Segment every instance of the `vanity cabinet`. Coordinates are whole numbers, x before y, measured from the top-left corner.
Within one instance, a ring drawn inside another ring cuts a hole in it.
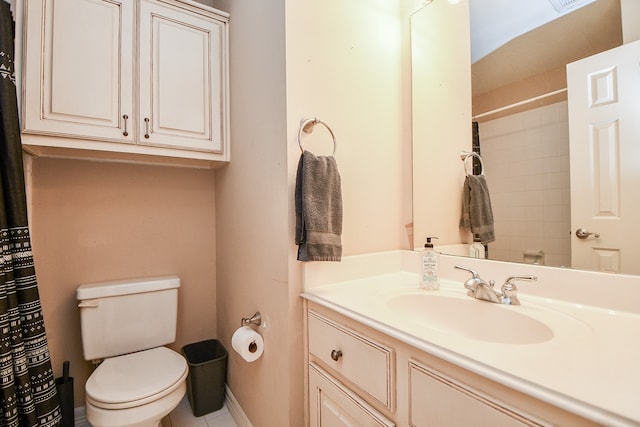
[[[463,425],[502,427],[545,426],[596,426],[590,421],[462,368],[319,304],[305,300],[306,307],[308,394],[308,418],[310,427],[367,426],[457,427]]]
[[[26,150],[36,155],[56,155],[105,158],[128,161],[142,160],[172,163],[171,159],[191,159],[193,164],[210,167],[229,160],[228,123],[228,15],[187,0],[142,0],[138,1],[86,0],[25,0],[23,87],[23,144]]]

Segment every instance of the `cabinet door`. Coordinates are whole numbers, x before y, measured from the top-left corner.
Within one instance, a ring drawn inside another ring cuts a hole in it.
[[[469,426],[486,427],[509,427],[540,426],[541,424],[510,409],[504,403],[493,401],[489,398],[423,366],[410,361],[409,366],[409,401],[410,425],[414,427],[426,427],[430,426],[447,427]]]
[[[140,7],[140,103],[139,144],[165,146],[220,153],[223,148],[223,68],[222,47],[224,24],[206,16],[187,12],[169,5],[143,0]]]
[[[313,363],[309,365],[309,403],[310,427],[392,427],[396,425],[377,411],[321,368]]]
[[[25,132],[128,142],[133,140],[131,125],[133,113],[132,91],[133,71],[132,59],[133,43],[133,1],[122,2],[111,0],[25,0],[25,68],[23,115],[23,124]]]

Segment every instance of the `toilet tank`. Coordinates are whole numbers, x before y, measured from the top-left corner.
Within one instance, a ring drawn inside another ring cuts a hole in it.
[[[178,290],[181,280],[175,276],[126,280],[86,284],[79,286],[76,292],[80,313],[82,342],[85,360],[95,360],[158,347],[174,342],[176,334]]]

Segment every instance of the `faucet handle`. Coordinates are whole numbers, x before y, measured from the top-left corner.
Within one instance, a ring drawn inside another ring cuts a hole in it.
[[[509,287],[513,287],[513,289],[517,289],[514,282],[517,280],[524,281],[537,281],[537,276],[533,275],[514,275],[508,277],[503,285],[503,289],[505,286]]]
[[[515,280],[528,281],[537,281],[537,276],[533,275],[514,275],[507,278],[501,288],[502,296],[502,303],[504,304],[517,305],[521,305],[517,296],[517,288],[515,284]]]
[[[475,298],[475,293],[478,286],[486,285],[486,283],[479,275],[476,270],[475,270],[458,265],[454,265],[454,268],[466,271],[472,274],[472,278],[469,278],[464,284],[465,288],[469,290]]]
[[[466,271],[472,274],[473,278],[479,278],[479,275],[476,270],[468,268],[458,265],[454,265],[454,268],[457,269]]]

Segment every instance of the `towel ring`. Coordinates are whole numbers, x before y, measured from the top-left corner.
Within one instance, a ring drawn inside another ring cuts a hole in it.
[[[478,159],[480,163],[480,172],[479,176],[484,174],[484,169],[483,162],[481,157],[478,153],[474,152],[471,152],[463,151],[460,153],[460,157],[463,162],[463,167],[466,175],[473,175],[473,173],[469,174],[467,171],[467,164],[466,162],[468,158],[472,158],[474,157]]]
[[[300,127],[298,134],[298,140],[299,146],[302,152],[304,151],[301,140],[303,132],[308,134],[312,133],[314,126],[318,124],[322,124],[329,132],[332,138],[333,142],[333,149],[332,156],[335,155],[337,145],[335,135],[331,129],[326,123],[315,117],[316,118],[302,119]]]

